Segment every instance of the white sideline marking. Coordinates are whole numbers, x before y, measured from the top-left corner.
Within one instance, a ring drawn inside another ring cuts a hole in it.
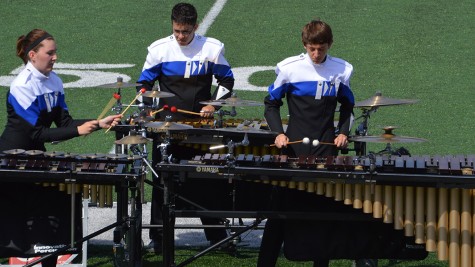
[[[217,0],[210,10],[205,16],[198,28],[196,32],[199,34],[204,36],[209,28],[215,20],[217,16],[218,16],[225,4],[226,4],[227,0]]]

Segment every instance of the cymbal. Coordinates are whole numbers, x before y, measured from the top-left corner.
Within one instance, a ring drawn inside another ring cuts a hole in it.
[[[166,121],[168,122],[149,122],[144,124],[145,127],[153,129],[153,132],[163,132],[169,130],[182,130],[191,129],[194,127],[190,125],[189,125],[172,122]]]
[[[97,86],[100,88],[117,88],[115,89],[122,88],[135,88],[136,86],[140,86],[143,84],[135,83],[131,83],[119,82],[115,82],[113,83],[105,84]]]
[[[134,144],[144,144],[149,142],[153,140],[149,139],[139,135],[128,135],[130,136],[126,136],[119,140],[116,140],[115,143],[118,144],[127,144],[125,145]]]
[[[241,126],[243,127],[237,127],[219,128],[218,128],[214,130],[220,131],[238,133],[243,133],[262,134],[267,134],[274,135],[278,134],[269,130],[264,130],[246,126]]]
[[[355,103],[354,107],[367,107],[388,106],[393,105],[412,104],[418,102],[418,100],[402,99],[393,99],[385,97],[384,98],[380,92],[378,92],[372,97],[366,100],[365,100]]]
[[[404,143],[423,142],[428,141],[425,139],[412,137],[402,136],[398,136],[393,134],[392,131],[398,127],[395,126],[387,126],[383,128],[384,132],[382,135],[378,136],[357,136],[350,138],[350,141],[360,142],[379,143]]]
[[[264,105],[263,103],[255,101],[247,100],[243,100],[236,97],[230,97],[226,99],[217,100],[201,101],[200,104],[218,106],[234,107],[243,106],[260,106]]]
[[[142,96],[147,97],[162,98],[166,98],[175,96],[175,94],[167,92],[155,90],[150,90],[152,91],[147,91],[143,93],[142,92]]]

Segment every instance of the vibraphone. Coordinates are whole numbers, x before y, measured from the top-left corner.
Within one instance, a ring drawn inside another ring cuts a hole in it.
[[[126,241],[129,247],[128,257],[129,266],[137,266],[141,261],[141,257],[138,251],[140,236],[141,218],[136,214],[140,214],[141,208],[137,183],[141,182],[142,175],[142,158],[117,154],[104,155],[100,154],[86,154],[80,155],[72,153],[54,152],[45,152],[34,150],[25,151],[19,149],[0,154],[0,183],[7,183],[11,182],[20,183],[33,183],[45,186],[57,186],[58,190],[65,191],[73,195],[82,193],[84,198],[91,197],[91,201],[98,201],[98,206],[112,205],[112,186],[117,194],[117,212],[116,218],[117,222],[98,231],[96,235],[115,227],[113,244],[121,244]],[[137,203],[137,207],[131,207],[129,216],[129,199],[131,203]],[[117,258],[118,261],[126,261],[122,258]],[[88,236],[90,239],[95,233]]]
[[[427,251],[437,251],[438,260],[449,260],[450,266],[473,266],[475,262],[475,155],[463,156],[405,156],[383,155],[319,157],[307,157],[289,158],[284,155],[268,155],[258,156],[251,154],[240,154],[233,158],[231,165],[227,154],[206,154],[196,156],[190,160],[183,160],[178,164],[159,164],[158,168],[164,175],[174,175],[182,180],[198,178],[237,179],[288,187],[314,194],[325,195],[361,211],[394,226],[394,229],[403,230],[406,236],[415,238],[416,244],[425,244]]]

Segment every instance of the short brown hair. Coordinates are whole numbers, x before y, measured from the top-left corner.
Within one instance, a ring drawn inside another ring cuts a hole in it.
[[[304,45],[309,44],[322,44],[327,43],[331,45],[333,41],[333,37],[331,27],[326,23],[318,19],[317,20],[313,20],[305,25],[302,30],[302,41]]]

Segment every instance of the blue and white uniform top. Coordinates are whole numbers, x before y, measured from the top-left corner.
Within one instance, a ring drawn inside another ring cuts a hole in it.
[[[87,120],[73,120],[69,114],[65,99],[63,84],[60,78],[53,71],[47,76],[40,72],[29,62],[25,66],[25,67],[17,76],[12,83],[7,94],[7,123],[4,131],[0,139],[0,151],[11,149],[34,149],[45,150],[44,142],[64,140],[79,136],[77,127]],[[50,128],[53,123],[58,127]]]
[[[277,64],[275,82],[268,87],[268,95],[265,100],[265,117],[272,131],[284,133],[280,112],[280,108],[283,104],[283,98],[287,98],[289,113],[289,119],[286,134],[291,141],[301,140],[305,137],[325,142],[333,142],[334,134],[334,119],[336,106],[340,102],[340,116],[338,126],[341,134],[349,135],[351,115],[354,104],[354,97],[350,87],[350,80],[353,70],[352,65],[344,60],[327,55],[325,60],[320,64],[314,64],[308,54],[302,54],[297,56],[290,57]]]
[[[138,83],[142,83],[148,90],[158,80],[160,90],[175,94],[175,97],[160,99],[160,106],[167,105],[195,112],[200,112],[202,105],[198,102],[216,99],[227,98],[231,93],[234,83],[234,77],[230,66],[224,56],[224,44],[216,39],[195,34],[193,40],[187,46],[180,46],[173,35],[158,40],[152,43],[148,48],[148,53]],[[213,78],[216,78],[218,86],[213,94],[211,94],[211,89]]]

